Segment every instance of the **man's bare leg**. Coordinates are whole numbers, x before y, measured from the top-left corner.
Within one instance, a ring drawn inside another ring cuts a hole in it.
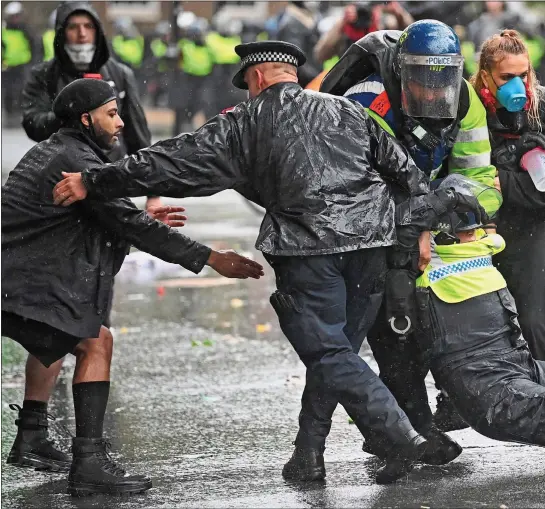
[[[73,440],[73,459],[68,480],[68,493],[77,496],[99,493],[122,494],[137,493],[148,490],[152,485],[151,480],[143,476],[126,476],[125,471],[114,463],[108,454],[108,444],[103,438],[103,422],[109,394],[110,369],[113,345],[112,335],[106,327],[102,327],[99,338],[81,340],[76,349],[76,367],[72,386],[76,421],[76,436]]]
[[[29,354],[27,359],[25,373],[25,391],[23,407],[25,409],[25,402],[29,401],[42,402],[47,404],[57,380],[60,371],[64,362],[64,358],[57,361],[47,368],[35,357]]]

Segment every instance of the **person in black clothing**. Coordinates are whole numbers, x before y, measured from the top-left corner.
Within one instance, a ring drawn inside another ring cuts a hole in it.
[[[61,171],[72,171],[102,164],[109,160],[104,153],[119,137],[123,123],[119,118],[115,91],[104,80],[80,79],[69,84],[56,98],[53,107],[56,118],[61,119],[61,129],[47,140],[33,147],[10,174],[2,192],[2,334],[20,343],[36,361],[48,368],[71,352],[76,356],[73,390],[76,421],[76,437],[73,441],[73,457],[68,490],[73,494],[100,492],[129,492],[147,490],[151,485],[149,478],[127,477],[109,461],[102,433],[103,420],[109,392],[109,373],[112,349],[112,335],[103,323],[115,275],[131,245],[197,273],[207,264],[226,277],[260,277],[261,265],[233,253],[217,253],[153,219],[126,199],[103,202],[89,202],[67,209],[55,206],[50,195]],[[19,413],[17,437],[8,458],[9,464],[64,471],[71,463],[47,439],[47,401],[50,389],[47,384],[41,389],[43,397],[26,398]],[[180,207],[155,208],[152,215],[174,226],[184,225]]]
[[[304,65],[302,65],[298,72],[298,77],[299,83],[302,87],[306,87],[321,71],[320,65],[314,61],[313,54],[313,50],[318,41],[320,36],[317,25],[318,18],[316,13],[309,9],[304,1],[290,1],[284,11],[278,27],[277,39],[283,41],[293,44],[301,48],[303,52],[307,55],[307,59]]]
[[[492,162],[497,168],[496,184],[503,194],[503,204],[499,212],[497,230],[506,240],[506,249],[496,257],[496,263],[516,301],[520,325],[525,339],[534,358],[545,361],[545,193],[537,189],[529,174],[521,166],[521,158],[528,152],[538,147],[545,150],[545,89],[539,85],[528,55],[528,50],[519,33],[514,30],[504,30],[485,41],[481,52],[478,71],[471,81],[485,104],[492,148]],[[513,87],[518,88],[515,95],[504,93]],[[516,107],[509,103],[518,98],[520,102]]]
[[[62,121],[54,115],[53,102],[60,91],[69,83],[85,76],[90,76],[103,79],[113,86],[118,99],[119,113],[125,125],[123,134],[115,144],[105,152],[111,161],[132,153],[151,144],[151,137],[144,112],[140,104],[137,87],[133,73],[128,67],[111,58],[103,28],[97,14],[88,2],[66,2],[59,5],[57,9],[53,59],[34,66],[22,92],[23,126],[27,134],[33,141],[40,142],[46,140],[59,129]],[[26,399],[37,399],[47,401],[54,386],[62,365],[62,359],[46,370],[33,356],[29,356],[26,369],[27,373],[25,391]],[[103,324],[109,329],[112,300],[110,297]],[[160,206],[160,199],[156,197],[148,197],[146,208]]]
[[[263,252],[276,273],[277,291],[270,297],[283,331],[308,370],[303,402],[318,393],[334,405],[342,404],[363,434],[372,429],[387,435],[395,446],[389,454],[436,462],[435,451],[416,431],[380,378],[369,367],[357,353],[381,305],[386,267],[387,247],[395,244],[394,202],[389,182],[402,186],[410,197],[428,193],[427,180],[405,150],[369,118],[362,107],[345,98],[304,90],[297,82],[297,68],[305,62],[304,54],[294,45],[277,41],[242,44],[235,48],[241,59],[241,68],[232,81],[235,86],[249,91],[250,100],[212,119],[198,131],[162,141],[128,159],[69,176],[55,187],[55,203],[69,205],[88,196],[106,199],[152,191],[171,196],[211,195],[231,187],[267,210],[255,247]],[[302,480],[324,479],[323,448],[316,444],[317,437],[311,432],[297,438],[295,452],[283,473],[286,478]],[[387,465],[377,473],[377,482],[392,482],[400,476]]]
[[[113,86],[119,101],[119,113],[125,125],[123,135],[112,150],[106,151],[111,160],[116,160],[127,154],[131,154],[151,144],[151,137],[144,112],[140,104],[137,87],[133,72],[126,66],[111,58],[103,28],[97,14],[88,2],[67,2],[59,5],[57,11],[54,47],[55,56],[53,60],[36,65],[24,87],[22,96],[23,118],[23,126],[27,134],[33,141],[40,142],[46,140],[59,129],[61,122],[53,113],[52,106],[55,97],[68,83],[88,75],[98,75]]]

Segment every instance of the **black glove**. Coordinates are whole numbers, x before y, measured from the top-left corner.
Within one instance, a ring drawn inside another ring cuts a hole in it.
[[[519,139],[517,143],[518,152],[517,154],[519,158],[529,151],[535,148],[539,147],[545,150],[545,135],[541,133],[529,131],[523,134]]]
[[[477,198],[467,195],[456,192],[453,193],[458,197],[452,210],[458,213],[471,212],[475,214],[476,220],[478,224],[487,224],[490,220],[488,215],[482,206],[478,202]]]
[[[477,222],[481,224],[485,224],[489,222],[489,217],[476,198],[472,196],[459,193],[451,189],[439,189],[428,194],[430,206],[433,208],[438,217],[442,216],[447,212],[457,212],[461,213],[468,212],[474,212]]]

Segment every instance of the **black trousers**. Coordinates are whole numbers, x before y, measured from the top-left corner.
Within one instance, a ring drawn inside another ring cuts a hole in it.
[[[369,328],[375,320],[382,299],[386,266],[386,251],[383,247],[330,255],[302,257],[267,257],[275,272],[278,291],[270,299],[277,313],[282,330],[307,368],[306,381],[299,420],[300,427],[295,445],[322,448],[331,427],[331,418],[339,401],[364,435],[372,431],[383,434],[394,443],[405,443],[407,433],[413,429],[409,420],[385,385],[358,354],[360,348]]]
[[[433,337],[430,345],[432,370],[438,382],[447,391],[452,402],[464,420],[480,433],[493,439],[526,443],[545,446],[545,362],[534,360],[513,319],[516,314],[513,301],[506,290],[488,294],[455,304],[447,304],[432,296],[430,310]],[[460,321],[461,317],[465,317],[465,323]]]
[[[371,349],[380,371],[380,378],[392,393],[400,406],[405,412],[417,431],[424,432],[432,425],[433,415],[429,403],[425,379],[430,369],[429,362],[420,347],[419,333],[415,332],[408,335],[406,341],[400,341],[400,337],[392,331],[386,320],[385,310],[381,309],[378,317],[367,337]]]

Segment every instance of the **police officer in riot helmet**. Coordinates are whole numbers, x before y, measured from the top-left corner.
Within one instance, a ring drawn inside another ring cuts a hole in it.
[[[474,179],[487,186],[494,187],[495,168],[490,164],[490,145],[487,132],[486,113],[471,85],[463,79],[463,61],[459,39],[452,28],[436,20],[422,20],[412,24],[404,31],[382,30],[367,35],[351,46],[322,82],[321,91],[345,96],[360,103],[381,127],[399,140],[408,150],[416,164],[432,179],[452,173],[458,173]],[[386,314],[387,304],[368,337],[384,380],[415,426],[424,433],[433,433],[439,447],[444,449],[447,456],[459,454],[460,450],[455,442],[437,429],[429,404],[424,380],[428,370],[418,350],[418,342],[410,339],[405,342],[404,350],[400,348],[400,334],[389,326]],[[425,268],[430,247],[428,233],[422,233],[419,253],[409,252],[398,246],[391,251],[389,269],[409,271],[412,281]],[[446,415],[446,423],[440,420],[441,429],[445,431],[466,427],[443,395],[437,408]],[[406,198],[405,191],[393,187],[398,204]],[[368,441],[367,452],[379,453],[378,448],[371,445],[373,441]],[[486,209],[490,216],[497,211]]]

